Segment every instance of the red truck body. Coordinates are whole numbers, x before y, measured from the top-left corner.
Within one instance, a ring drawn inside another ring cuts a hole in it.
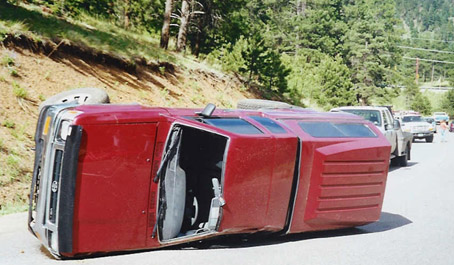
[[[322,113],[300,109],[265,110],[261,111],[217,110],[209,117],[199,115],[195,109],[177,109],[149,108],[136,105],[89,105],[72,107],[51,106],[42,110],[36,134],[37,149],[30,204],[29,228],[56,257],[73,257],[95,253],[156,248],[199,240],[220,235],[265,231],[291,233],[352,227],[377,221],[380,216],[389,164],[390,144],[374,125],[353,115],[338,113]],[[346,129],[339,134],[337,128]]]

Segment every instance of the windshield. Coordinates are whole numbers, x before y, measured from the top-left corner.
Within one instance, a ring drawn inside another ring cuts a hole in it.
[[[423,121],[421,116],[404,116],[402,119],[403,122],[421,122]]]
[[[367,120],[368,120],[373,123],[377,126],[381,126],[382,122],[380,114],[378,110],[369,110],[349,109],[342,109],[342,111],[354,114],[362,117]]]

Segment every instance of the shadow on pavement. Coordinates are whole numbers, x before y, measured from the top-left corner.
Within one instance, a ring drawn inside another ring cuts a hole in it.
[[[374,223],[354,228],[341,229],[328,231],[307,232],[296,234],[286,235],[263,233],[236,235],[228,235],[206,240],[167,247],[155,251],[178,250],[210,249],[237,248],[245,248],[280,244],[318,238],[330,238],[365,234],[382,232],[391,230],[412,223],[409,219],[397,214],[382,212],[380,220]],[[89,256],[70,258],[68,259],[81,259],[103,257],[107,256],[128,255],[136,253],[148,252],[154,250],[139,250],[135,251],[126,251],[103,253],[95,253]],[[44,254],[51,257],[43,246],[41,250]]]
[[[382,232],[390,230],[404,226],[412,223],[412,221],[400,215],[384,212],[383,213],[382,211],[380,220],[374,223],[369,224],[364,226],[358,227],[356,228],[364,231],[364,233],[371,233]]]
[[[418,164],[418,162],[411,162],[409,161],[406,167],[396,166],[390,166],[388,172],[392,172],[399,169],[404,169],[412,167]]]
[[[192,243],[178,247],[173,247],[170,249],[192,249],[190,248],[205,249],[232,248],[240,248],[280,244],[290,242],[319,238],[327,238],[347,236],[382,232],[391,230],[412,223],[409,219],[397,214],[382,212],[380,220],[374,223],[359,227],[327,231],[310,232],[287,235],[266,234],[244,235],[233,235],[220,238],[203,241],[202,242]]]

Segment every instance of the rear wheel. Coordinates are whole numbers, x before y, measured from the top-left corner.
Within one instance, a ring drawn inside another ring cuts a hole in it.
[[[410,160],[410,149],[408,145],[407,146],[405,150],[405,154],[401,156],[397,156],[391,160],[391,165],[393,166],[397,166],[406,167],[408,164],[408,160]]]
[[[398,162],[401,167],[406,167],[408,165],[408,161],[410,158],[410,149],[408,145],[407,144],[405,151],[405,155],[401,156],[398,157]]]
[[[256,99],[242,99],[244,100],[240,100],[237,104],[237,108],[240,109],[252,109],[271,108],[292,108],[292,105],[289,104],[284,102],[268,100]]]

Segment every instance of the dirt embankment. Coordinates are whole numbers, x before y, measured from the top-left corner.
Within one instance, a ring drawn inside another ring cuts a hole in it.
[[[183,69],[173,66],[171,68],[163,66],[151,67],[147,65],[136,65],[134,71],[94,60],[84,56],[79,57],[74,54],[61,52],[51,54],[45,49],[38,53],[15,45],[1,45],[0,50],[0,210],[7,208],[12,208],[26,204],[34,156],[32,149],[34,147],[33,138],[38,112],[38,105],[47,98],[57,93],[70,89],[84,87],[97,87],[105,89],[108,93],[112,103],[129,103],[133,102],[151,106],[180,107],[201,107],[210,102],[224,108],[233,108],[239,99],[256,97],[255,95],[242,89],[242,84],[235,79],[214,71],[201,70],[196,67],[189,69]]]

